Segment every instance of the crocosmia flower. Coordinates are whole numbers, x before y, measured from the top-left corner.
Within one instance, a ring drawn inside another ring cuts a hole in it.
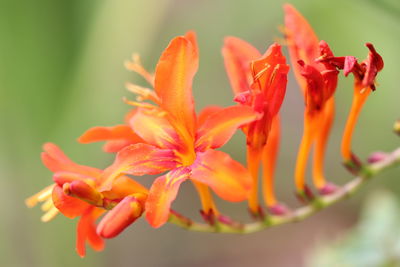
[[[301,220],[346,197],[348,192],[356,191],[372,173],[378,172],[393,164],[397,158],[395,154],[377,153],[370,157],[368,166],[361,164],[351,150],[351,139],[359,113],[369,94],[376,89],[375,80],[385,63],[370,42],[366,44],[369,50],[368,58],[361,63],[353,56],[335,57],[326,41],[320,41],[307,21],[293,6],[286,4],[284,8],[285,14],[285,36],[294,73],[303,95],[299,101],[305,103],[303,135],[301,141],[294,173],[297,196],[309,205],[292,211],[275,198],[274,175],[280,141],[281,130],[279,114],[286,92],[289,67],[280,44],[272,43],[263,55],[250,44],[236,37],[225,38],[222,54],[236,104],[228,107],[207,106],[197,114],[192,93],[193,81],[199,65],[199,50],[194,32],[173,38],[160,57],[154,72],[146,71],[136,53],[125,65],[127,69],[140,75],[149,84],[145,87],[127,82],[126,87],[136,98],[123,98],[129,109],[123,123],[113,126],[98,126],[90,128],[78,138],[78,142],[85,144],[104,141],[103,150],[113,157],[112,163],[101,169],[77,164],[68,158],[59,147],[51,143],[43,145],[42,162],[53,174],[53,183],[25,201],[30,208],[42,201],[42,221],[47,222],[60,213],[69,218],[77,218],[76,237],[76,251],[82,258],[86,255],[86,243],[97,251],[102,250],[105,244],[104,239],[115,237],[143,216],[152,227],[157,228],[168,222],[192,231],[228,233],[253,233],[269,227]],[[326,181],[324,173],[325,151],[335,112],[334,94],[336,89],[340,69],[346,76],[352,72],[355,81],[353,103],[344,132],[341,149],[346,166],[358,177],[341,188]],[[188,180],[192,182],[199,196],[203,221],[197,222],[171,209],[182,184]],[[221,213],[214,202],[214,194],[228,202],[248,201],[248,206],[254,221],[250,223],[237,222]],[[246,136],[247,167],[243,166],[228,154],[218,149],[227,143],[239,128]],[[312,148],[313,152],[312,179],[320,195],[315,197],[306,184],[306,165]],[[140,176],[157,175],[153,179],[148,189],[135,180]],[[262,190],[265,206],[259,203],[259,171],[262,165]]]
[[[111,190],[113,182],[122,174],[140,175],[149,174],[157,174],[168,171],[170,172],[157,178],[151,186],[146,204],[146,218],[152,226],[157,227],[162,225],[168,220],[171,203],[176,197],[180,184],[189,179],[193,181],[200,195],[204,213],[218,215],[218,211],[215,206],[208,188],[210,188],[223,199],[230,201],[241,201],[247,199],[252,185],[247,169],[232,159],[228,154],[215,150],[225,144],[235,132],[237,128],[258,118],[259,114],[251,108],[246,106],[234,106],[226,108],[212,107],[206,108],[197,117],[194,108],[194,103],[192,95],[192,81],[198,67],[198,50],[194,33],[190,32],[183,36],[173,39],[162,55],[157,65],[154,76],[154,84],[151,78],[147,79],[154,86],[154,90],[131,86],[139,96],[138,101],[126,101],[130,104],[137,107],[130,115],[128,126],[135,135],[129,138],[119,138],[119,142],[126,143],[130,140],[132,144],[125,147],[117,153],[114,163],[106,169],[102,176],[102,186],[99,191]],[[100,128],[90,130],[80,139],[89,142],[88,136]],[[101,134],[97,139],[110,141],[115,140],[115,134],[110,139]],[[140,137],[144,141],[137,143],[136,136]],[[148,100],[154,103],[141,101]]]
[[[354,77],[354,86],[353,101],[344,132],[342,142],[341,150],[343,159],[345,160],[345,163],[349,163],[353,161],[357,161],[356,157],[352,154],[351,147],[351,141],[357,119],[364,104],[370,93],[376,89],[375,80],[378,73],[383,69],[384,65],[383,59],[376,51],[374,47],[371,43],[366,43],[366,46],[369,50],[368,58],[359,64],[356,58],[352,56],[340,57],[327,57],[321,61],[334,65],[343,70],[345,77],[352,73]]]
[[[280,134],[280,126],[278,114],[285,95],[289,67],[286,63],[286,60],[281,51],[281,46],[278,44],[271,45],[264,55],[248,43],[235,37],[227,37],[222,52],[224,57],[225,65],[233,91],[235,95],[235,101],[244,106],[249,106],[255,111],[263,114],[261,118],[244,126],[243,129],[247,138],[247,149],[248,167],[252,175],[254,186],[249,201],[249,208],[253,214],[257,214],[261,211],[258,202],[258,174],[260,162],[263,161],[263,177],[264,199],[271,212],[278,213],[283,212],[283,206],[278,205],[273,189],[273,176],[278,149]]]
[[[44,202],[42,209],[47,212],[42,218],[43,221],[49,221],[60,212],[66,217],[71,218],[80,217],[77,226],[77,237],[76,246],[77,252],[82,258],[85,254],[85,243],[88,242],[94,250],[102,250],[104,247],[104,242],[102,238],[111,238],[117,235],[138,218],[140,217],[144,210],[144,204],[147,198],[148,190],[137,182],[125,176],[120,176],[113,181],[111,190],[100,192],[102,171],[98,169],[77,164],[69,159],[55,144],[46,143],[42,155],[42,160],[45,166],[54,173],[53,177],[54,183],[27,200],[27,206],[33,206],[40,202]],[[106,214],[97,227],[95,221],[106,212]]]
[[[285,35],[295,75],[305,98],[305,107],[303,135],[298,154],[295,172],[295,181],[297,190],[300,195],[304,194],[305,190],[305,174],[308,156],[313,143],[315,146],[314,152],[313,177],[313,182],[322,194],[329,193],[333,191],[335,187],[331,184],[326,182],[323,171],[324,158],[327,141],[333,120],[334,116],[334,100],[333,95],[336,89],[339,71],[329,62],[321,61],[321,59],[333,57],[333,54],[326,42],[320,41],[307,21],[293,6],[287,4],[284,6],[285,16]]]

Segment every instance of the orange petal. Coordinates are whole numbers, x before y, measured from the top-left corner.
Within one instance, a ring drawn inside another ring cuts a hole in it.
[[[297,63],[299,60],[303,60],[307,64],[315,64],[314,60],[319,57],[319,42],[318,38],[310,25],[307,21],[293,6],[289,4],[284,4],[285,18],[285,33],[290,55],[291,60],[292,64],[295,74],[296,78],[301,86],[301,88],[305,88],[305,82],[304,78],[300,74],[300,68]]]
[[[148,144],[156,146],[160,148],[175,148],[180,145],[179,138],[174,129],[166,118],[162,114],[152,113],[148,111],[143,109],[139,109],[134,116],[130,119],[130,124],[133,130]]]
[[[176,158],[173,151],[164,149],[159,149],[153,146],[146,144],[135,144],[129,146],[118,152],[114,163],[105,170],[101,176],[101,184],[99,187],[99,192],[110,190],[115,179],[122,174],[129,174],[137,176],[148,174],[157,174],[175,168],[176,164],[175,160]]]
[[[113,182],[112,189],[113,190],[101,192],[105,198],[113,200],[114,199],[121,199],[128,195],[139,193],[145,195],[149,194],[148,193],[148,189],[143,186],[136,181],[126,176],[120,176]]]
[[[104,249],[104,241],[96,232],[95,220],[103,213],[103,211],[94,207],[89,207],[84,213],[81,217],[78,222],[77,229],[77,233],[76,248],[77,252],[80,257],[84,257],[86,253],[85,244],[87,240],[92,248],[97,251],[100,251]]]
[[[89,180],[95,182],[96,178],[88,176],[73,172],[69,172],[62,171],[54,173],[53,177],[53,181],[57,184],[61,186],[62,186],[66,183],[71,183],[78,180],[79,181],[83,181],[87,182]]]
[[[134,132],[128,125],[118,125],[111,127],[94,127],[86,131],[83,135],[78,138],[78,142],[83,143],[89,143],[101,141],[114,141],[110,144],[107,144],[104,150],[109,151],[116,152],[118,148],[123,148],[122,145],[126,145],[138,143],[143,143],[144,141],[136,134]],[[117,141],[117,143],[114,142]]]
[[[226,37],[224,41],[224,45],[222,50],[222,54],[224,59],[225,66],[234,94],[236,95],[242,92],[248,91],[253,80],[250,69],[250,62],[261,56],[260,52],[250,44],[238,38],[234,37]]]
[[[98,235],[104,238],[113,238],[119,234],[127,227],[135,221],[140,217],[143,211],[142,205],[138,201],[135,197],[127,196],[121,201],[110,211],[104,216],[97,227],[96,231]]]
[[[102,206],[103,204],[103,195],[98,191],[94,188],[85,182],[80,180],[76,180],[68,184],[64,184],[63,188],[64,192],[71,196],[78,198],[92,205],[97,206]],[[68,190],[68,194],[66,191],[64,190]]]
[[[228,201],[236,202],[238,201],[242,201],[248,198],[252,185],[252,180],[248,170],[239,163],[235,161],[227,154],[223,152],[214,150],[208,150],[203,153],[197,153],[197,157],[196,161],[192,166],[192,173],[191,178],[209,186],[222,198]]]
[[[171,203],[175,200],[181,183],[188,179],[190,174],[190,169],[183,167],[171,171],[165,175],[160,177],[155,180],[150,190],[148,198],[146,202],[146,218],[152,227],[158,228],[164,224],[168,220],[169,216]]]
[[[132,145],[130,144],[141,143],[139,142],[134,142],[124,139],[126,140],[119,140],[107,141],[103,146],[103,151],[107,152],[108,153],[116,153],[127,146]],[[142,142],[144,142],[143,140]]]
[[[190,41],[194,49],[197,56],[198,56],[199,52],[199,50],[197,42],[197,37],[195,32],[193,31],[189,31],[185,33],[185,38]]]
[[[215,106],[211,105],[212,106],[208,106],[201,110],[201,111],[198,116],[197,121],[197,127],[200,128],[207,120],[210,116],[217,112],[222,110],[223,108],[219,106]]]
[[[83,213],[90,205],[87,203],[83,201],[73,197],[71,197],[65,194],[61,186],[57,185],[53,188],[52,198],[55,206],[64,216],[65,216],[72,219],[83,214]]]
[[[155,75],[155,90],[161,101],[161,107],[169,113],[178,126],[183,128],[186,133],[181,133],[184,135],[194,136],[195,118],[193,97],[191,92],[192,86],[192,81],[198,68],[198,61],[197,48],[191,42],[194,40],[189,40],[182,36],[173,39],[165,50],[161,56],[156,68]]]
[[[202,124],[197,133],[198,138],[196,142],[196,146],[197,150],[203,151],[208,148],[217,148],[222,146],[230,139],[237,129],[239,127],[243,125],[251,122],[255,120],[259,115],[251,107],[238,105],[225,108],[221,110],[210,115],[204,123]]]
[[[43,163],[47,168],[53,172],[70,172],[77,173],[88,176],[94,177],[98,176],[101,172],[99,169],[77,164],[72,161],[63,153],[59,147],[51,143],[47,143],[43,145],[44,152],[41,154]]]
[[[267,50],[263,56],[251,62],[251,66],[254,79],[254,83],[252,84],[252,88],[261,91],[263,95],[263,102],[267,103],[266,105],[263,103],[263,111],[270,116],[275,116],[278,112],[285,96],[287,80],[287,74],[289,70],[289,67],[286,63],[285,57],[282,53],[280,44],[274,43]]]

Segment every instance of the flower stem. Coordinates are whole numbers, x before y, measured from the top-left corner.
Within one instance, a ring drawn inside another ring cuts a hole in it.
[[[190,231],[221,233],[226,233],[247,234],[257,232],[272,227],[294,222],[301,221],[326,208],[353,195],[356,192],[372,178],[379,174],[380,172],[395,166],[400,165],[400,147],[380,161],[372,164],[362,166],[359,172],[355,178],[341,187],[332,194],[318,197],[308,205],[289,212],[285,215],[278,216],[276,215],[266,215],[263,220],[250,223],[228,222],[224,222],[220,220],[213,224],[198,223],[173,211],[171,211],[169,222]]]

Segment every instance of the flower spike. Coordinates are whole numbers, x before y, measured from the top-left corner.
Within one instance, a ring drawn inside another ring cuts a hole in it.
[[[47,222],[60,213],[69,219],[77,218],[76,233],[76,250],[79,256],[85,257],[87,244],[97,252],[105,247],[105,239],[115,237],[143,216],[152,227],[157,228],[168,222],[192,231],[228,233],[253,233],[272,226],[299,221],[347,197],[378,172],[400,162],[400,148],[390,153],[378,152],[371,154],[365,166],[351,151],[351,138],[358,115],[368,95],[375,90],[375,78],[384,66],[382,58],[371,43],[365,44],[369,50],[368,58],[361,63],[353,56],[335,57],[326,41],[320,41],[304,17],[292,5],[285,5],[285,36],[296,78],[301,88],[305,103],[303,136],[300,144],[295,170],[296,195],[305,206],[292,211],[280,202],[275,194],[274,177],[280,142],[281,129],[279,112],[285,96],[289,66],[279,44],[273,43],[263,55],[249,43],[234,37],[226,37],[222,52],[227,73],[237,104],[229,107],[209,106],[196,115],[192,91],[192,84],[198,68],[199,52],[195,33],[191,30],[183,36],[174,37],[161,55],[153,75],[143,67],[138,55],[134,55],[131,62],[125,63],[128,69],[142,76],[149,84],[149,88],[127,83],[126,88],[137,96],[133,100],[123,99],[125,103],[133,107],[126,115],[123,123],[110,127],[92,127],[77,140],[82,143],[105,141],[103,151],[115,153],[113,163],[101,169],[78,164],[69,159],[57,145],[49,143],[43,145],[42,162],[53,174],[53,183],[26,200],[26,206],[32,207],[40,203],[43,211],[42,221]],[[342,153],[348,169],[357,177],[339,188],[325,180],[324,161],[327,144],[335,113],[335,103],[334,94],[337,86],[339,70],[343,70],[345,76],[352,73],[355,79],[353,104],[346,126],[342,143]],[[187,181],[193,182],[198,194],[203,222],[196,222],[172,209],[182,184]],[[214,195],[228,202],[247,201],[252,218],[256,220],[250,223],[237,222],[222,213],[214,202]],[[236,161],[227,153],[217,150],[228,142],[239,128],[246,136],[247,168]],[[312,148],[313,152],[312,178],[319,195],[306,185],[306,166]],[[140,176],[158,175],[148,190],[129,176]],[[259,171],[262,165],[262,193],[266,208],[259,204]],[[400,127],[398,122],[394,127],[397,134]]]
[[[143,204],[147,196],[148,190],[133,180],[125,176],[120,176],[112,182],[112,190],[100,192],[101,178],[102,171],[98,169],[76,164],[72,161],[54,144],[46,143],[42,154],[42,158],[44,165],[54,172],[53,179],[55,183],[47,187],[26,201],[28,206],[33,206],[39,201],[45,201],[44,208],[45,214],[41,219],[46,222],[60,212],[65,216],[69,218],[80,217],[77,226],[77,238],[76,249],[78,254],[83,258],[85,254],[85,243],[88,242],[94,250],[102,250],[104,245],[101,235],[96,234],[96,226],[95,221],[108,210],[113,214],[106,217],[111,217],[118,211],[111,212],[116,205],[118,207],[125,204],[118,204],[127,196],[134,196],[145,209]],[[123,225],[114,221],[107,224],[107,229],[118,229],[114,230],[101,231],[107,238],[116,235],[124,229]],[[119,221],[123,219],[120,214]],[[130,215],[126,215],[128,220]]]

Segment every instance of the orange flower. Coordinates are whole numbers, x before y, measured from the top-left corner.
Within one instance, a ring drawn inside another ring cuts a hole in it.
[[[250,106],[254,111],[264,114],[259,120],[247,124],[243,129],[247,137],[247,153],[248,167],[252,175],[253,181],[253,189],[249,201],[249,207],[252,213],[256,215],[260,212],[258,200],[258,173],[260,162],[263,161],[263,168],[264,200],[272,212],[279,213],[283,212],[283,207],[277,204],[273,188],[273,174],[278,150],[280,134],[280,126],[278,114],[285,95],[287,80],[287,75],[289,68],[281,51],[281,46],[277,44],[272,44],[263,56],[252,46],[246,42],[234,37],[227,37],[222,52],[224,57],[225,65],[233,91],[235,95],[235,101],[245,106]]]
[[[101,177],[102,185],[99,189],[100,192],[112,189],[114,181],[122,174],[140,175],[161,173],[170,169],[168,173],[156,179],[150,190],[145,210],[147,219],[154,228],[162,225],[168,220],[171,204],[177,194],[180,184],[189,179],[193,181],[200,195],[204,214],[219,214],[212,199],[208,187],[212,188],[219,196],[228,201],[241,201],[247,198],[251,185],[251,179],[246,169],[228,155],[215,149],[225,144],[235,132],[237,128],[258,118],[258,113],[245,106],[235,106],[226,108],[210,107],[204,110],[196,117],[191,89],[192,81],[198,66],[198,50],[194,33],[190,32],[183,36],[174,38],[163,53],[157,65],[154,77],[154,91],[136,86],[130,85],[139,96],[139,101],[127,101],[128,103],[138,107],[132,114],[129,120],[129,127],[144,142],[129,145],[119,151],[113,164],[105,170]],[[97,140],[110,140],[102,134]],[[154,104],[144,102],[140,100],[151,100]],[[90,135],[87,131],[81,141]],[[147,78],[152,83],[153,79]],[[141,68],[142,77],[144,71]]]
[[[322,60],[322,61],[336,66],[344,71],[344,75],[347,76],[352,72],[354,76],[354,90],[352,106],[348,117],[343,136],[341,148],[342,156],[346,163],[350,163],[357,160],[351,149],[351,141],[355,126],[356,123],[361,110],[369,94],[376,89],[375,80],[378,73],[383,69],[384,65],[383,59],[376,51],[374,47],[371,43],[366,43],[367,48],[369,49],[369,53],[367,59],[360,63],[358,63],[356,58],[352,56],[340,57],[328,57]]]
[[[291,60],[296,78],[301,88],[305,98],[305,113],[303,135],[298,154],[295,172],[295,177],[296,187],[299,194],[304,194],[305,186],[305,172],[308,155],[313,144],[315,143],[313,171],[313,181],[315,186],[319,189],[320,193],[325,194],[332,192],[336,187],[331,184],[326,182],[323,171],[323,166],[326,146],[334,115],[334,100],[333,95],[336,89],[338,76],[338,72],[335,65],[323,61],[321,59],[334,57],[327,43],[323,41],[319,41],[312,28],[307,21],[292,5],[284,4],[285,18],[285,33]]]
[[[76,246],[77,252],[81,257],[85,257],[85,243],[88,242],[94,250],[102,250],[104,247],[104,242],[102,238],[110,238],[117,235],[139,217],[140,217],[144,209],[144,203],[148,193],[147,189],[128,177],[122,176],[115,180],[110,191],[99,192],[98,189],[101,186],[99,178],[102,174],[101,170],[77,164],[73,162],[54,144],[46,143],[42,155],[43,164],[54,173],[53,179],[55,183],[47,187],[43,190],[25,201],[30,208],[40,202],[44,202],[42,209],[47,212],[42,218],[43,221],[49,221],[59,212],[69,218],[73,218],[80,216],[77,226],[77,237]],[[111,209],[101,221],[96,230],[95,221],[103,214]]]

